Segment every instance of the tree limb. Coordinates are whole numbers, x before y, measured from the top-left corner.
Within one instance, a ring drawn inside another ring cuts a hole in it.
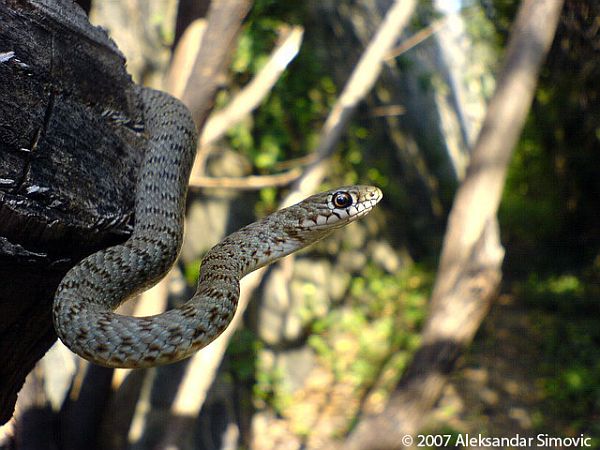
[[[239,121],[257,107],[270,92],[287,66],[298,53],[302,40],[303,28],[299,26],[284,28],[280,31],[279,41],[267,62],[250,83],[241,90],[226,107],[213,113],[207,122],[200,139],[200,146],[205,147],[215,142],[224,135],[228,128]]]
[[[318,146],[315,150],[316,158],[307,168],[302,177],[296,181],[290,193],[282,202],[282,206],[287,206],[297,202],[307,195],[315,191],[325,176],[328,165],[326,161],[333,153],[343,131],[357,107],[372,88],[378,78],[387,55],[397,40],[413,12],[416,4],[415,0],[396,0],[387,13],[378,31],[363,54],[331,111],[320,133]]]
[[[252,0],[212,0],[209,10],[206,29],[202,37],[202,43],[181,98],[192,113],[193,118],[199,130],[201,130],[214,104],[214,98],[218,88],[222,84],[223,74],[229,63],[232,50],[243,20],[252,6]]]
[[[302,175],[302,168],[296,167],[285,172],[277,174],[261,175],[253,175],[242,177],[212,177],[193,175],[190,179],[189,187],[200,188],[223,188],[241,190],[257,190],[268,187],[278,187],[287,185],[291,183]]]

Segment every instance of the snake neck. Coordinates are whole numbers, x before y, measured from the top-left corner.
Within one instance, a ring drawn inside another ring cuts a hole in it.
[[[200,272],[199,287],[205,282],[214,280],[215,274],[228,275],[240,279],[245,275],[312,244],[330,234],[333,230],[317,230],[309,231],[300,229],[294,215],[294,206],[286,209],[286,214],[273,214],[249,225],[228,236],[209,251],[203,259]]]

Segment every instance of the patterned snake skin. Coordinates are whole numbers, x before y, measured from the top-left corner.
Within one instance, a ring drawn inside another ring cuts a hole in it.
[[[134,232],[126,242],[90,255],[69,271],[57,289],[53,309],[54,324],[59,337],[70,349],[84,358],[103,366],[132,368],[149,367],[173,362],[186,358],[215,339],[228,326],[235,312],[239,295],[239,280],[248,273],[315,242],[331,232],[367,214],[383,196],[379,188],[367,186],[350,186],[314,195],[295,205],[279,211],[228,236],[208,252],[202,263],[197,291],[191,299],[179,307],[151,317],[131,317],[112,313],[121,303],[154,284],[172,267],[182,244],[184,209],[188,180],[194,158],[197,138],[194,124],[188,111],[183,104],[164,93],[141,87],[136,89],[142,100],[149,145],[140,170],[137,184]]]

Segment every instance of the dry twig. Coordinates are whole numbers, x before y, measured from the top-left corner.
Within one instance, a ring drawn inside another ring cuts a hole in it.
[[[241,190],[257,190],[269,187],[278,187],[287,185],[299,178],[302,174],[302,169],[298,166],[285,172],[277,174],[261,175],[253,175],[242,177],[218,177],[192,176],[189,183],[190,187],[201,188],[223,188]]]

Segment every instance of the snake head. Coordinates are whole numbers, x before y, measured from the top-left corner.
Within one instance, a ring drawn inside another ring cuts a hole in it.
[[[353,185],[340,187],[311,196],[296,205],[304,211],[304,216],[300,221],[300,226],[308,231],[322,231],[339,228],[368,214],[372,209],[383,197],[382,191],[377,187],[366,185]]]

